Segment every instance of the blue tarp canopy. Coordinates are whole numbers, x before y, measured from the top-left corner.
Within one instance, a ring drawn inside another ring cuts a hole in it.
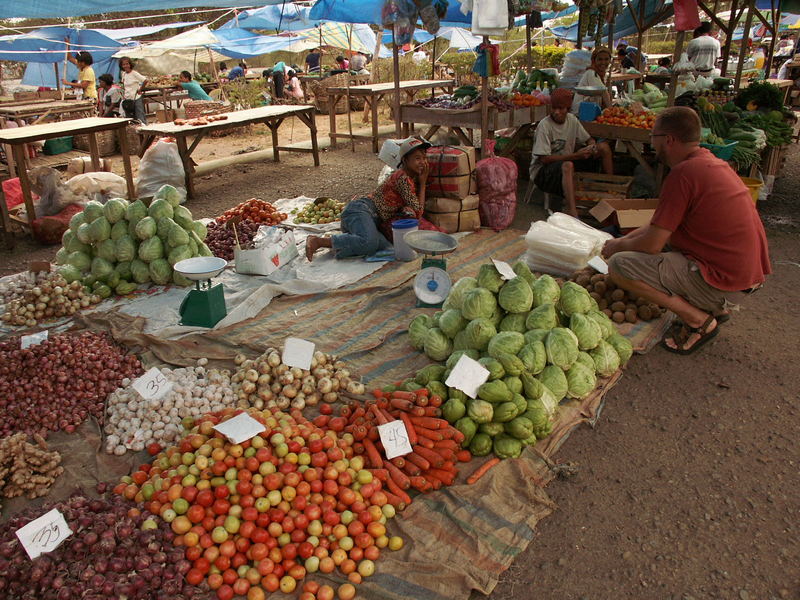
[[[614,26],[614,36],[616,40],[638,33],[637,25],[631,13],[631,8],[638,17],[640,2],[645,2],[644,12],[645,18],[643,25],[643,30],[648,29],[661,22],[673,15],[673,8],[671,0],[632,0],[629,8],[627,4],[622,13],[617,16]],[[578,29],[578,22],[568,27],[554,27],[549,29],[556,37],[570,41],[574,43],[577,41]],[[607,39],[608,25],[603,29],[603,44]],[[584,38],[584,42],[592,46],[593,38]]]
[[[220,40],[219,44],[209,46],[213,50],[228,57],[244,59],[295,47],[300,39],[296,37],[280,36],[276,35],[270,36],[259,35],[240,28],[227,28],[213,31],[214,36]]]
[[[180,28],[198,25],[203,23],[203,21],[190,21],[186,22],[181,22],[166,24],[118,29],[107,29],[93,28],[93,30],[115,40],[121,40],[128,39],[150,35],[171,28]]]
[[[74,17],[98,14],[105,14],[130,10],[143,11],[161,11],[182,8],[230,8],[242,6],[242,2],[234,0],[139,0],[133,2],[110,3],[105,0],[1,0],[0,5],[0,19],[11,18],[35,18]],[[281,4],[286,0],[260,0],[259,4]]]
[[[385,0],[318,0],[311,10],[310,18],[315,20],[336,21],[347,23],[359,23],[380,25],[384,22],[382,16]],[[471,25],[471,13],[465,15],[460,12],[460,3],[456,0],[449,0],[446,16],[441,19],[441,25],[445,26],[450,25],[458,26]]]
[[[280,5],[268,5],[260,8],[247,10],[240,13],[233,19],[223,24],[219,29],[233,28],[237,27],[247,29],[286,31],[299,31],[308,29],[318,25],[321,21],[311,20],[310,15],[311,7],[289,4]]]

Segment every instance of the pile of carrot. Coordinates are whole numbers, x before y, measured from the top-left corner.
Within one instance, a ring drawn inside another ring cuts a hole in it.
[[[373,397],[363,403],[354,402],[341,407],[339,416],[333,416],[331,406],[321,405],[321,415],[313,421],[318,426],[352,434],[354,439],[353,450],[355,454],[366,456],[366,466],[381,483],[391,503],[401,510],[412,501],[407,490],[414,489],[423,493],[453,484],[458,473],[456,463],[469,461],[472,455],[460,445],[464,438],[463,434],[440,416],[442,399],[423,388],[415,391],[372,392]],[[377,426],[399,419],[403,421],[413,452],[387,461],[379,435]]]

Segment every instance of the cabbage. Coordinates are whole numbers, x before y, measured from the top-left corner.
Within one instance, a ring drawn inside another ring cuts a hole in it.
[[[192,221],[192,230],[199,239],[200,241],[204,241],[207,236],[207,228],[205,224],[199,221]]]
[[[526,323],[527,313],[513,313],[505,316],[501,321],[498,328],[498,331],[514,331],[523,334],[526,332]]]
[[[473,437],[469,445],[470,453],[474,456],[487,456],[492,450],[492,438],[488,435],[479,431]]]
[[[501,459],[512,458],[517,458],[521,453],[523,448],[520,440],[505,434],[501,434],[493,437],[493,450],[496,456]]]
[[[461,310],[462,314],[466,319],[471,320],[479,318],[484,318],[489,319],[494,315],[497,304],[494,294],[486,288],[478,287],[467,292],[464,297]]]
[[[157,234],[161,239],[166,244],[170,229],[176,224],[171,218],[167,217],[161,217],[156,219],[157,225]]]
[[[563,370],[557,366],[553,365],[547,365],[538,377],[541,383],[545,386],[552,392],[554,397],[559,400],[567,395],[568,388],[568,384],[566,376]]]
[[[67,283],[71,283],[81,278],[81,271],[72,265],[68,264],[59,267],[58,272],[64,279]]]
[[[177,223],[174,222],[168,232],[167,242],[169,246],[174,248],[188,244],[190,238],[184,229],[180,227]]]
[[[103,216],[104,214],[103,206],[100,202],[94,201],[89,201],[85,206],[83,212],[84,216],[84,220],[86,223],[90,223]]]
[[[73,232],[73,233],[77,233],[78,227],[86,222],[85,216],[83,212],[80,212],[73,215],[70,220],[69,225],[69,230]]]
[[[117,287],[115,286],[121,281],[121,277],[115,268],[110,275],[104,278],[104,283],[111,288]]]
[[[523,333],[506,331],[497,333],[488,343],[488,353],[491,357],[498,358],[499,352],[505,352],[514,355],[518,353],[525,343]]]
[[[136,257],[137,249],[137,242],[127,234],[119,238],[115,243],[115,257],[117,262],[126,261],[130,261]]]
[[[585,315],[578,313],[574,313],[570,318],[570,328],[578,339],[579,350],[589,350],[597,346],[602,337],[602,331],[599,325],[592,319]]]
[[[54,261],[57,265],[63,265],[67,264],[67,261],[69,253],[66,249],[62,247],[56,253]]]
[[[84,244],[90,244],[92,241],[90,233],[90,223],[82,223],[78,228],[76,232],[76,236],[79,241]]]
[[[164,285],[170,282],[172,277],[172,269],[166,259],[158,258],[149,262],[149,272],[151,280],[155,283],[160,285]]]
[[[187,208],[183,206],[179,205],[174,208],[173,220],[180,226],[185,229],[191,230],[193,226],[193,221],[191,212]]]
[[[498,292],[505,282],[500,273],[492,263],[487,263],[482,265],[481,264],[477,277],[477,283],[479,287],[485,288],[495,294]]]
[[[126,220],[131,221],[137,222],[147,216],[147,207],[141,200],[137,200],[132,203],[128,205],[125,212],[126,214],[125,216]]]
[[[467,323],[466,318],[465,320],[458,309],[449,309],[444,311],[439,320],[439,327],[449,338],[453,339],[457,333],[464,329]]]
[[[529,285],[522,277],[515,277],[504,284],[501,288],[498,294],[498,303],[502,308],[510,313],[526,313],[531,309],[533,302],[533,295]]]
[[[163,257],[164,253],[163,244],[160,238],[156,237],[152,237],[145,240],[139,245],[138,252],[138,257],[142,260],[148,263],[152,261]]]
[[[492,404],[482,399],[469,399],[466,404],[467,412],[467,416],[473,421],[478,424],[488,423],[492,421],[494,409]]]
[[[569,281],[564,283],[561,289],[561,293],[558,304],[560,310],[567,316],[577,313],[587,313],[593,308],[592,303],[592,299],[587,290],[583,287],[574,282]]]
[[[112,292],[111,288],[104,284],[102,284],[95,287],[92,292],[93,294],[98,296],[101,298],[105,299],[111,296]]]
[[[594,389],[596,385],[596,377],[593,368],[587,368],[584,364],[576,361],[570,369],[566,373],[566,378],[568,386],[567,395],[573,398],[583,398],[589,395]]]
[[[106,239],[101,242],[95,246],[95,255],[104,259],[112,263],[116,261],[115,250],[115,242],[110,239]]]
[[[103,207],[104,215],[109,222],[109,223],[114,224],[124,219],[126,214],[127,203],[128,202],[120,198],[109,199]]]
[[[77,234],[73,234],[69,230],[64,234],[68,233],[72,234],[67,237],[63,247],[70,253],[77,251],[80,251],[88,254],[91,250],[91,247],[87,244],[81,242],[78,238]]]
[[[131,261],[125,261],[119,262],[115,265],[115,270],[119,275],[121,280],[129,280],[132,278],[131,267]]]
[[[601,330],[603,339],[606,339],[616,333],[618,333],[611,319],[603,312],[596,310],[591,310],[585,315],[598,324]]]
[[[193,284],[193,282],[182,275],[176,271],[173,271],[172,278],[173,276],[173,283],[177,285],[185,287]]]
[[[157,198],[153,200],[148,208],[148,216],[153,217],[156,221],[160,218],[164,217],[173,218],[174,210],[172,206],[167,200],[161,198]]]
[[[172,185],[165,184],[160,188],[157,191],[154,196],[154,200],[159,199],[165,199],[172,207],[176,207],[181,204],[184,198],[182,194]]]
[[[431,318],[428,314],[419,314],[409,323],[409,334],[410,342],[413,348],[420,350],[423,348],[424,340],[428,330],[432,327]]]
[[[502,380],[490,380],[478,387],[478,397],[488,402],[497,403],[512,401],[513,394]]]
[[[452,341],[438,328],[435,327],[428,330],[424,338],[423,350],[428,357],[436,361],[444,361],[452,352]]]
[[[559,299],[561,290],[554,278],[549,275],[545,274],[536,279],[531,286],[533,294],[533,306],[537,307],[543,304],[556,304]]]
[[[101,279],[108,276],[114,269],[113,265],[108,261],[100,257],[95,257],[91,263],[91,275],[97,279]]]
[[[523,391],[525,396],[529,401],[539,399],[542,395],[544,387],[541,382],[529,373],[524,372],[519,376],[523,384]]]
[[[197,244],[191,236],[188,243],[192,256],[198,256],[198,251],[199,249]]]
[[[452,287],[447,298],[444,302],[442,308],[446,310],[450,308],[454,308],[460,310],[462,307],[464,295],[470,290],[478,287],[476,278],[471,277],[461,277]]]
[[[526,320],[526,327],[530,330],[538,329],[549,330],[558,325],[558,317],[553,304],[542,304],[530,311]]]
[[[543,343],[549,333],[550,329],[532,329],[525,332],[524,336],[526,344],[534,343],[538,341]]]
[[[140,220],[135,227],[135,235],[141,240],[145,240],[151,238],[156,235],[157,229],[156,220],[149,216]]]
[[[107,219],[103,215],[89,224],[89,235],[91,242],[95,243],[103,241],[110,238],[111,226]]]
[[[137,288],[137,283],[123,281],[118,284],[115,288],[115,293],[122,296],[127,295],[133,293]]]
[[[551,330],[545,341],[545,346],[548,362],[559,367],[564,370],[569,369],[575,361],[579,350],[577,338],[573,332],[567,328],[557,327]]]
[[[148,265],[139,259],[135,259],[131,261],[130,267],[133,280],[137,283],[145,283],[150,281],[150,277]]]
[[[474,349],[466,349],[464,350],[454,350],[447,359],[446,363],[445,365],[447,369],[451,369],[455,367],[456,363],[460,360],[461,356],[465,355],[472,359],[476,361],[480,358],[479,352]],[[446,380],[446,376],[444,379]]]
[[[198,244],[198,251],[197,255],[200,256],[213,256],[213,254],[208,247],[208,246],[203,243],[199,243],[201,244]]]
[[[88,271],[90,268],[92,260],[89,254],[80,251],[70,252],[66,263],[76,268],[81,272]]]
[[[442,415],[448,422],[452,424],[464,417],[466,410],[464,403],[459,400],[454,398],[447,401],[442,407]]]
[[[620,360],[620,366],[625,365],[632,356],[633,350],[631,342],[626,338],[618,333],[614,333],[608,337],[606,341],[616,350]]]
[[[477,360],[485,368],[489,371],[489,380],[502,379],[505,375],[505,371],[500,361],[491,357],[483,357]]]
[[[170,265],[173,266],[178,262],[185,259],[192,258],[191,250],[188,245],[182,245],[171,249],[168,255],[167,259]]]
[[[115,241],[124,235],[128,235],[128,222],[124,219],[113,224],[110,235],[110,239]]]
[[[518,356],[527,371],[533,374],[537,374],[541,372],[546,365],[547,357],[544,345],[540,340],[532,343],[526,343],[519,352]]]
[[[468,338],[464,330],[457,333],[453,339],[453,350],[462,350],[471,348]]]
[[[592,358],[588,353],[583,351],[579,351],[576,359],[575,363],[581,364],[586,367],[590,369],[594,372],[595,368],[594,360]]]
[[[487,319],[478,318],[471,321],[467,324],[464,330],[465,340],[470,347],[479,350],[483,350],[487,348],[490,341],[497,333],[493,324]]]
[[[517,376],[521,374],[524,370],[524,365],[518,357],[512,354],[504,352],[498,352],[496,357],[501,363],[505,371],[508,375]]]
[[[499,328],[500,324],[505,316],[505,312],[498,305],[490,318],[489,316],[490,321],[496,329]]]
[[[604,340],[601,340],[597,347],[589,352],[595,363],[595,371],[600,375],[606,377],[613,375],[618,369],[620,365],[620,357],[612,345]]]
[[[522,261],[516,261],[512,266],[513,271],[520,277],[526,281],[530,287],[536,279],[526,262]]]

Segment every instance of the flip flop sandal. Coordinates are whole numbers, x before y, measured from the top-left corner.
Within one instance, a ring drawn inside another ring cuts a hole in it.
[[[729,321],[731,317],[730,313],[722,313],[718,315],[713,315],[716,320],[718,325],[724,324]],[[671,329],[673,330],[677,328],[679,330],[683,326],[683,322],[677,318],[673,322]]]
[[[679,345],[675,348],[669,346],[664,339],[661,344],[665,349],[671,352],[683,355],[687,355],[691,354],[711,340],[719,333],[719,321],[715,328],[710,332],[707,330],[711,323],[716,318],[711,314],[704,323],[699,327],[692,327],[684,326],[681,332],[682,336],[679,340],[677,336],[671,339]],[[692,334],[697,334],[701,337],[688,349],[684,347],[688,341]]]

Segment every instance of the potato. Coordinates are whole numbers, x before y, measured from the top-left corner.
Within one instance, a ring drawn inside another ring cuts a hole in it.
[[[590,292],[590,297],[592,297],[595,301],[599,303],[601,300],[602,299],[600,295],[595,292]]]
[[[612,292],[618,288],[611,278],[606,278],[605,282],[608,292]]]
[[[636,323],[638,319],[637,316],[636,310],[632,309],[627,309],[624,313],[624,320],[630,323]]]
[[[641,297],[638,297],[635,302],[637,306],[641,306],[647,304],[648,304],[648,302],[645,298]]]
[[[587,291],[591,293],[594,292],[594,285],[590,283],[589,285],[584,286]]]
[[[624,312],[627,308],[627,307],[624,302],[616,301],[610,305],[611,310],[615,312]]]
[[[613,312],[608,308],[602,309],[602,311],[607,316],[610,318],[612,318]]]
[[[605,275],[600,273],[595,273],[597,274],[592,275],[590,279],[592,283],[596,283],[602,281],[604,281],[605,277]]]
[[[637,309],[637,305],[633,302],[627,302],[626,305],[626,310],[632,310],[636,311]]]
[[[650,309],[648,305],[639,305],[637,313],[639,318],[643,320],[647,321],[651,320],[654,316]]]
[[[614,311],[611,317],[614,322],[617,323],[623,323],[625,320],[625,316],[624,312],[618,311]]]
[[[661,315],[663,311],[661,307],[656,304],[652,303],[650,303],[647,305],[650,309],[651,313],[655,316],[659,316]]]
[[[611,296],[613,301],[622,301],[625,296],[625,291],[621,289],[614,289]]]
[[[605,294],[607,290],[607,286],[605,282],[606,281],[598,281],[594,283],[594,291],[601,295],[601,296]]]
[[[598,308],[602,311],[608,308],[608,302],[605,298],[601,298],[598,302]]]
[[[587,276],[582,274],[577,277],[575,281],[577,284],[583,287],[587,287],[590,283],[590,278]]]

